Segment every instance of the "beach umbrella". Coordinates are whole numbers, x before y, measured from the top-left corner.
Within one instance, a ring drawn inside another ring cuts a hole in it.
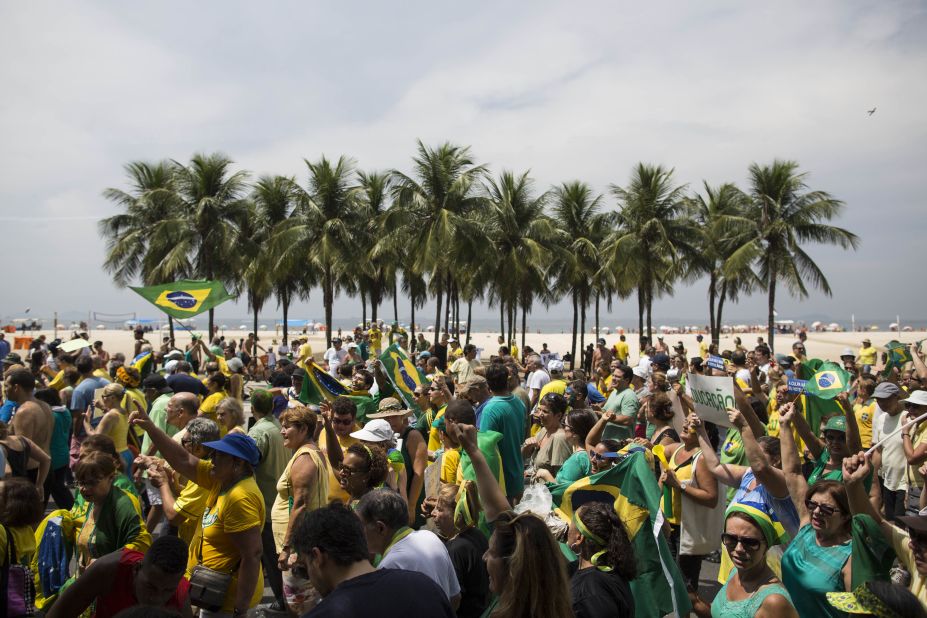
[[[896,331],[898,328],[898,324],[896,323],[892,323],[890,324],[889,325],[889,330]]]
[[[841,330],[840,324],[836,323],[831,323],[828,325],[828,329],[834,332],[837,332]]]
[[[811,325],[812,329],[818,329],[821,325],[822,327],[822,322],[818,321],[814,321]]]
[[[903,332],[912,332],[913,330],[914,329],[910,326],[904,326],[902,329]]]
[[[259,330],[267,330],[267,328],[268,328],[266,324],[262,324],[259,326]]]
[[[98,324],[95,328],[98,330],[104,330],[106,329],[106,325],[100,324]]]

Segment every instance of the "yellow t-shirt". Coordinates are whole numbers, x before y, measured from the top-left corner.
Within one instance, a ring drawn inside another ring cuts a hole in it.
[[[298,359],[296,362],[297,365],[305,368],[307,361],[312,359],[312,347],[308,342],[301,345],[298,352]]]
[[[93,370],[94,377],[104,379],[108,381],[112,381],[112,378],[108,372],[101,368]]]
[[[450,356],[455,359],[463,357],[464,353],[463,348],[459,347],[450,351]]]
[[[907,477],[908,487],[924,488],[924,478],[919,471],[919,465],[907,465]],[[919,424],[916,429],[912,432],[912,448],[916,449],[927,441],[927,425]]]
[[[232,373],[228,366],[226,359],[222,355],[217,355],[216,359],[220,372],[227,377],[231,376]]]
[[[223,390],[218,392],[214,393],[207,396],[200,405],[200,414],[206,416],[215,422],[216,419],[216,410],[220,402],[228,396]]]
[[[510,348],[510,354],[511,354],[513,358],[518,359],[519,357],[519,349],[516,345],[512,344]]]
[[[927,606],[927,579],[920,575],[916,567],[913,551],[910,547],[910,537],[908,532],[896,526],[892,526],[892,533],[890,541],[897,556],[899,561],[911,575],[911,582],[908,588],[918,599],[922,605]]]
[[[175,499],[174,508],[179,517],[172,522],[178,529],[177,536],[190,546],[200,524],[209,494],[208,489],[204,488],[192,481],[188,481],[181,491],[180,495]]]
[[[626,362],[629,355],[629,346],[626,341],[620,341],[620,340],[614,344],[613,348],[614,354],[617,359],[623,363]],[[610,375],[609,378],[610,381]]]
[[[456,484],[457,476],[457,472],[460,462],[460,448],[447,450],[443,453],[441,465],[440,479],[442,483],[449,484]]]
[[[699,343],[699,354],[702,359],[707,359],[709,355],[708,348],[709,350],[709,345],[703,341]]]
[[[875,401],[865,404],[855,403],[853,408],[859,430],[862,447],[867,450],[871,445],[873,429],[873,419],[875,415]]]
[[[872,346],[868,347],[861,347],[858,352],[858,362],[862,365],[875,365],[878,352],[876,348]]]
[[[369,340],[371,349],[376,350],[380,350],[382,342],[382,331],[378,328],[371,328],[368,332]]]
[[[433,452],[442,448],[442,441],[441,441],[438,429],[432,426],[429,430],[428,449],[429,452]],[[440,408],[433,418],[433,422],[443,417],[447,407],[446,404]]]
[[[7,529],[14,542],[17,554],[14,558],[14,562],[23,565],[29,565],[37,549],[33,529],[29,526],[20,526],[7,528],[0,523],[0,564],[6,565],[8,551],[6,533]]]
[[[117,413],[117,421],[113,427],[106,434],[113,440],[116,452],[121,453],[127,449],[127,438],[129,427],[127,414]]]
[[[328,502],[337,500],[349,505],[351,500],[350,495],[342,489],[336,472],[331,465],[326,465],[328,472]],[[360,440],[348,435],[344,437],[337,437],[343,453],[351,446],[360,442]],[[327,442],[324,430],[319,438],[319,448],[324,451],[327,451]],[[355,424],[351,431],[356,431],[361,428]],[[328,460],[326,456],[326,464]]]
[[[564,380],[556,379],[557,380],[552,380],[542,387],[540,392],[538,401],[541,401],[546,394],[552,393],[564,395],[566,390],[567,385]]]
[[[263,496],[253,477],[244,478],[226,492],[221,492],[219,484],[210,475],[211,461],[201,460],[197,466],[195,482],[208,491],[206,506],[191,549],[187,575],[189,577],[200,553],[202,557],[200,563],[208,568],[233,575],[221,612],[231,613],[237,592],[240,555],[228,533],[237,533],[256,528],[260,531],[264,526],[266,511]],[[264,583],[262,571],[260,567],[249,607],[255,607],[262,599]]]

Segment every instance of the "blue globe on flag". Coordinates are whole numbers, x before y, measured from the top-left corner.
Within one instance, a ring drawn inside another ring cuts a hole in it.
[[[830,372],[818,374],[817,381],[820,388],[829,388],[835,385],[836,380],[836,376]]]
[[[175,291],[177,292],[172,292],[166,295],[166,299],[168,300],[177,306],[184,309],[189,309],[193,307],[197,304],[197,299],[190,294],[184,291]]]

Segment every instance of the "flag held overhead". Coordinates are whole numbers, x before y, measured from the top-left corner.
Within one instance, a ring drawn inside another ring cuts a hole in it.
[[[819,366],[817,370],[806,383],[805,388],[806,392],[822,399],[832,399],[841,393],[850,389],[850,374],[841,367],[835,363],[829,362],[824,362]]]
[[[179,319],[190,318],[213,308],[231,298],[225,289],[221,282],[202,280],[182,280],[172,283],[142,287],[132,287],[131,289],[153,304],[166,314]]]

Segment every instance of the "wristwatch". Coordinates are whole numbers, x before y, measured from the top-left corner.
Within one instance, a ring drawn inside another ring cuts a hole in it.
[[[684,493],[688,486],[689,486],[690,482],[689,480],[682,480],[684,481],[680,481],[679,486],[680,484],[680,490]]]

